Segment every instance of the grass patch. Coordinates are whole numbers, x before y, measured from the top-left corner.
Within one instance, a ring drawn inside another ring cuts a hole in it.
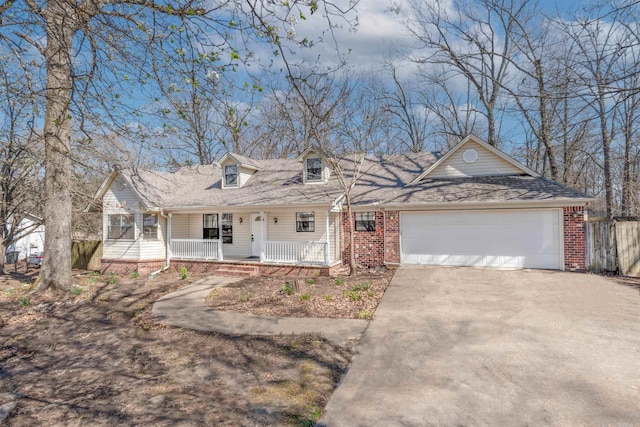
[[[344,283],[344,279],[340,278],[335,278],[334,280],[334,284],[337,286],[342,286]]]
[[[361,301],[362,299],[362,295],[357,291],[352,291],[354,290],[347,292],[343,292],[343,296],[350,298],[353,301]]]
[[[310,300],[311,296],[309,293],[305,293],[301,295],[300,296],[300,300],[305,301],[306,301]]]
[[[324,298],[325,301],[329,301],[327,302],[333,301],[333,296],[331,295],[325,295]]]
[[[370,310],[365,310],[362,310],[357,313],[356,316],[357,319],[370,320],[373,318],[373,312]]]
[[[316,279],[314,278],[309,278],[305,280],[305,284],[310,285],[312,285],[316,283]]]
[[[73,286],[70,291],[71,295],[76,296],[78,296],[82,294],[83,293],[83,289],[81,287],[77,286]]]
[[[288,282],[284,284],[281,289],[281,292],[286,295],[293,295],[295,291],[294,287],[290,282],[289,284]]]

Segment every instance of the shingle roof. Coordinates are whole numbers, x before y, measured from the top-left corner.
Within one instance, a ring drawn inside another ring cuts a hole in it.
[[[303,168],[299,161],[292,159],[267,160],[252,160],[252,164],[258,169],[242,188],[221,189],[221,168],[215,165],[182,168],[174,173],[134,169],[121,171],[122,176],[129,182],[148,207],[168,208],[277,206],[288,205],[332,205],[343,193],[335,173],[323,184],[303,184]],[[368,156],[363,160],[361,169],[362,175],[351,191],[353,206],[395,206],[466,202],[549,201],[567,199],[589,201],[588,197],[581,193],[544,178],[525,176],[491,176],[443,179],[428,179],[415,184],[408,184],[438,159],[433,153],[409,153],[380,157]],[[346,156],[342,161],[346,176],[352,175],[355,162],[353,157]]]
[[[430,204],[477,202],[507,202],[530,201],[552,201],[575,200],[588,201],[592,199],[582,193],[545,178],[520,175],[512,175],[508,176],[493,176],[429,179],[401,188],[386,193],[379,204],[396,206]]]

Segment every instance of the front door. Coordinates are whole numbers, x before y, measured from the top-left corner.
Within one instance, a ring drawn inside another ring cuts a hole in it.
[[[251,214],[250,218],[251,224],[251,256],[255,256],[259,257],[263,239],[263,230],[262,223],[263,219],[260,214]]]

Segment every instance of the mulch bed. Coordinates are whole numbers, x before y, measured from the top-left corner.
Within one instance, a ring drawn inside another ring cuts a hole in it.
[[[303,278],[281,277],[252,277],[212,291],[206,299],[207,306],[215,309],[267,316],[290,317],[353,318],[371,319],[373,314],[393,275],[393,270],[381,269],[358,272],[355,276]]]

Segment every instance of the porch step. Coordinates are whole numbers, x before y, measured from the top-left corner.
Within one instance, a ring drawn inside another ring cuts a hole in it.
[[[246,277],[251,277],[259,275],[259,268],[256,266],[234,265],[226,265],[220,267],[215,270],[215,274],[218,274],[223,276]]]

